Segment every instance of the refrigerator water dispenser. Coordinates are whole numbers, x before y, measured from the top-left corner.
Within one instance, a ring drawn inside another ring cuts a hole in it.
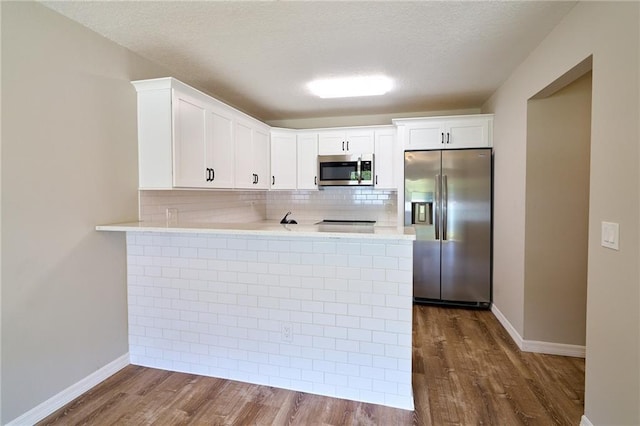
[[[412,202],[412,220],[411,224],[433,225],[433,202]]]

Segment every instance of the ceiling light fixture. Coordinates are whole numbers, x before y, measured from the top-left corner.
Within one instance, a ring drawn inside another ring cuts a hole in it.
[[[341,78],[323,79],[315,80],[307,84],[310,91],[321,98],[335,98],[354,97],[382,95],[390,91],[393,86],[393,82],[390,78],[380,75],[374,76],[362,76]]]

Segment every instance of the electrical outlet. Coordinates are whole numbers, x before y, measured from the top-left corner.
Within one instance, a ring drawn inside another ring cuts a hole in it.
[[[281,328],[281,340],[287,342],[292,342],[293,338],[293,332],[291,323],[282,323]]]

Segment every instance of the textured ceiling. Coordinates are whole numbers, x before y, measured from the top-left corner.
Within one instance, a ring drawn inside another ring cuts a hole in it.
[[[47,6],[127,48],[161,64],[188,83],[262,120],[272,120],[349,115],[404,113],[421,111],[478,108],[573,7],[575,2],[541,1],[397,2],[393,1],[359,2],[334,2],[316,1],[298,2],[188,1],[86,2],[42,2]],[[333,76],[349,76],[358,74],[386,74],[397,82],[394,91],[384,96],[353,99],[317,99],[308,92],[305,85],[312,79]]]

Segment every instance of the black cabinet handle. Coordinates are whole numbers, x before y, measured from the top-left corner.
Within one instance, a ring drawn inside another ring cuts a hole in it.
[[[272,185],[275,185],[275,176],[272,176]]]
[[[314,176],[314,185],[317,185],[317,176]]]
[[[349,151],[349,141],[346,141],[346,150]]]
[[[214,169],[210,168],[206,168],[206,181],[209,182],[213,181],[215,178],[215,174]]]
[[[375,185],[379,184],[378,183],[378,176],[376,173],[375,178]]]
[[[445,132],[441,133],[441,143],[443,144],[445,143],[444,134],[444,133]]]
[[[447,132],[447,138],[446,143],[449,144],[450,142],[450,134],[451,133]]]
[[[260,183],[259,182],[259,176],[260,175],[256,174],[256,184]]]

